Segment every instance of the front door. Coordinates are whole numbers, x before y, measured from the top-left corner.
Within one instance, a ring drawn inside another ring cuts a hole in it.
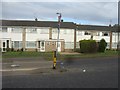
[[[61,42],[58,42],[58,52],[61,52]],[[57,44],[56,43],[56,45],[57,45]]]
[[[38,44],[37,48],[38,52],[45,52],[45,41],[38,41],[38,42],[37,46]]]
[[[2,44],[2,52],[6,52],[6,48],[7,46],[5,41],[3,41]]]
[[[40,44],[40,50],[41,52],[45,52],[45,41],[41,41]]]
[[[8,47],[9,48],[10,48],[9,44],[10,46],[10,40],[2,40],[2,46],[1,44],[2,48],[2,52],[6,52]]]

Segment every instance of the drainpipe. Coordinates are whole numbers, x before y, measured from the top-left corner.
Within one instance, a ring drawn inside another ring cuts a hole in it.
[[[112,48],[112,31],[110,31],[110,46],[109,47],[111,51]]]
[[[49,30],[49,39],[52,39],[52,27],[50,27]]]
[[[91,36],[90,39],[93,40],[93,32],[91,32]]]
[[[22,46],[24,52],[25,50],[25,48],[26,44],[25,46],[26,42],[26,28],[24,28],[22,34]]]
[[[74,29],[74,51],[76,51],[76,29]]]

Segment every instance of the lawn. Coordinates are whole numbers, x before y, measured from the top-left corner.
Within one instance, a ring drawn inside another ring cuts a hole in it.
[[[120,53],[120,51],[106,50],[108,51],[106,51],[103,53],[97,52],[99,53],[82,53],[74,55],[63,55],[65,59],[66,58],[91,58],[104,57],[109,57],[118,56]]]
[[[47,59],[52,58],[53,54],[52,56],[52,52],[46,52],[48,53],[42,52],[6,52],[2,54],[2,58],[29,58],[27,57],[31,58],[29,57],[33,58],[37,58],[40,57],[41,59],[41,57],[45,58],[49,58]]]
[[[2,58],[21,58],[22,57],[26,58],[30,57],[35,58],[41,57],[47,60],[53,60],[53,52],[4,52],[6,53],[2,53]],[[81,54],[68,55],[60,54],[59,52],[58,57],[58,58],[62,60],[66,59],[75,58],[88,58],[92,57],[90,58],[97,57],[107,57],[114,56],[118,56],[118,53],[120,52],[116,51],[108,50],[103,53],[93,53],[91,54],[87,53],[89,54],[79,53]]]

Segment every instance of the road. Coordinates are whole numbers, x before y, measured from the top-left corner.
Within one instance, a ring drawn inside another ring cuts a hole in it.
[[[62,65],[65,67],[62,69],[58,69],[54,70],[50,69],[47,71],[43,70],[41,73],[39,69],[38,70],[34,70],[28,73],[29,74],[25,74],[23,73],[25,72],[21,72],[24,74],[11,75],[3,75],[2,78],[2,87],[5,88],[118,88],[118,61],[117,57],[110,57],[106,58],[94,58],[84,59],[70,60],[65,60]],[[83,70],[86,70],[84,73]]]

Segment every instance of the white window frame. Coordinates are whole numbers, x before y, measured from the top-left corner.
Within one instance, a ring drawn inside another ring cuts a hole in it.
[[[26,48],[36,48],[37,46],[36,45],[36,41],[26,41]],[[33,47],[32,45],[33,43]]]
[[[27,33],[37,33],[37,28],[27,28]]]
[[[2,27],[2,32],[5,33],[3,32],[8,32],[8,27]],[[5,28],[5,29],[4,30],[4,28]]]
[[[19,27],[13,27],[11,30],[12,33],[22,33],[23,29]]]

